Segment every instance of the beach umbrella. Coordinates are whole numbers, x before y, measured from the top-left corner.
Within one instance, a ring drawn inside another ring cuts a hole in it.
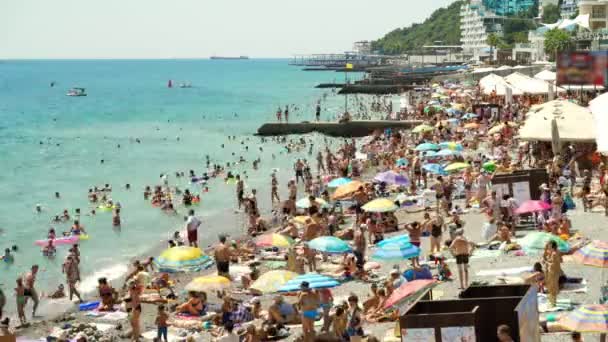
[[[353,195],[359,188],[364,186],[364,183],[363,183],[359,181],[352,181],[352,182],[339,186],[332,195],[333,200],[334,199],[346,199]]]
[[[312,205],[308,197],[303,197],[305,198],[302,198],[296,202],[296,207],[300,209],[307,209],[311,207]],[[314,202],[320,207],[323,208],[330,208],[330,206],[326,201],[321,198],[315,198]]]
[[[407,167],[409,163],[410,162],[406,159],[404,158],[400,158],[396,160],[396,166],[399,167]]]
[[[453,163],[446,167],[444,170],[449,172],[453,171],[457,171],[471,167],[470,166],[470,164],[461,162],[455,162],[457,163]]]
[[[403,235],[399,235],[384,239],[376,244],[377,247],[383,247],[390,244],[399,244],[406,245],[411,243],[409,235],[405,234]]]
[[[385,171],[387,172],[382,172],[377,174],[373,179],[377,182],[385,182],[383,183],[398,185],[403,186],[409,184],[409,181],[406,176],[403,175],[393,171]]]
[[[423,156],[421,157],[426,158],[433,158],[437,157],[437,152],[435,151],[425,151],[424,153],[423,151]]]
[[[326,253],[337,254],[347,253],[353,251],[349,244],[342,240],[336,237],[330,236],[321,236],[323,237],[318,237],[308,242],[308,247],[312,249]]]
[[[281,287],[285,285],[288,281],[294,279],[299,275],[297,273],[285,270],[273,270],[267,272],[263,274],[256,280],[251,284],[250,288],[260,293],[264,294],[278,292]]]
[[[334,179],[327,184],[327,187],[330,188],[336,188],[342,185],[348,184],[348,183],[352,182],[352,179],[344,177],[340,177],[342,178],[338,178]]]
[[[604,268],[608,267],[608,243],[599,241],[594,241],[577,250],[573,255],[573,259],[578,262],[585,265],[600,267]]]
[[[362,209],[367,212],[381,213],[386,212],[391,212],[397,210],[398,206],[391,200],[384,198],[379,198],[371,201],[362,206]]]
[[[415,150],[418,151],[423,151],[438,150],[440,149],[438,145],[437,144],[429,143],[423,143],[416,146]]]
[[[560,325],[567,329],[572,331],[604,333],[608,332],[608,305],[592,304],[587,304],[579,307],[573,311],[562,316],[559,322]]]
[[[456,151],[455,151],[447,149],[444,149],[439,151],[434,155],[437,157],[443,157],[441,158],[447,157],[451,157],[457,154],[460,154]]]
[[[394,290],[392,294],[388,297],[384,305],[385,309],[398,305],[402,303],[410,297],[415,294],[421,293],[421,292],[431,288],[436,284],[436,280],[426,279],[422,279],[420,280],[415,280],[405,283],[398,288]]]
[[[461,151],[463,150],[463,146],[459,143],[449,141],[447,142],[443,142],[439,143],[439,147],[442,149],[448,149],[454,151]]]
[[[570,249],[570,247],[568,243],[557,236],[549,233],[543,232],[532,232],[527,234],[524,238],[520,239],[518,242],[526,252],[538,252],[544,249],[548,241],[556,241],[558,246],[558,250],[563,253],[567,253]]]
[[[300,275],[288,281],[284,285],[279,288],[279,292],[294,292],[300,290],[300,285],[304,282],[308,282],[310,288],[315,289],[332,288],[340,285],[340,282],[333,278],[328,276],[315,273],[305,273],[307,274]]]
[[[255,246],[262,247],[278,247],[285,248],[290,246],[294,244],[294,240],[290,237],[281,234],[273,233],[271,234],[267,234],[263,235],[256,239]]]
[[[185,286],[186,291],[202,292],[207,291],[219,291],[224,290],[230,287],[231,282],[227,277],[212,275],[195,278],[189,283]]]
[[[447,173],[441,165],[432,163],[427,164],[423,165],[423,169],[433,174],[443,175],[447,175]]]
[[[410,243],[400,243],[396,242],[386,244],[381,247],[377,248],[372,255],[372,259],[376,260],[396,262],[409,259],[414,258],[419,256],[421,251],[420,248]]]
[[[165,250],[159,257],[155,259],[155,263],[160,272],[198,271],[209,266],[213,263],[211,258],[203,253],[198,247],[179,246]]]
[[[527,200],[525,201],[519,205],[519,207],[515,209],[515,213],[518,214],[523,214],[550,210],[552,208],[551,205],[543,201],[537,200]]]
[[[467,113],[462,116],[463,119],[473,119],[478,117],[479,116],[473,113]]]
[[[302,216],[296,216],[291,219],[292,222],[303,225],[311,218],[310,216],[306,216],[300,215]]]
[[[488,172],[493,172],[496,170],[497,166],[495,162],[493,161],[488,161],[490,162],[485,162],[482,166],[483,169]]]
[[[468,123],[464,125],[464,128],[467,129],[478,129],[480,125],[476,123]]]
[[[434,127],[424,124],[422,124],[417,126],[411,131],[414,133],[422,133],[432,131],[434,130]]]

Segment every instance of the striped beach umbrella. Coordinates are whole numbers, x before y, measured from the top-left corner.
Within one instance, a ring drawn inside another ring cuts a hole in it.
[[[309,273],[300,275],[290,280],[279,288],[279,292],[294,292],[300,290],[300,285],[304,282],[308,282],[311,289],[315,289],[332,288],[340,285],[340,282],[333,278],[328,276],[315,273]]]
[[[197,271],[209,267],[214,262],[211,258],[203,253],[198,247],[179,246],[165,250],[159,257],[155,259],[155,263],[160,272],[176,272]]]
[[[349,244],[342,240],[336,237],[330,236],[321,236],[323,237],[318,237],[308,242],[309,248],[326,253],[338,254],[347,253],[353,251]]]
[[[367,203],[361,207],[364,211],[377,213],[390,212],[397,210],[398,206],[392,200],[385,198],[378,198]]]
[[[281,234],[273,233],[271,234],[267,234],[263,235],[256,239],[255,246],[262,247],[278,247],[285,248],[290,246],[294,244],[294,240],[290,237]]]
[[[608,243],[599,241],[594,241],[577,250],[573,255],[573,259],[578,262],[582,264],[592,266],[605,268],[608,267]]]
[[[327,185],[328,188],[336,188],[342,185],[348,184],[348,183],[352,182],[352,179],[344,177],[340,177],[342,178],[337,178],[330,181]]]
[[[451,164],[446,167],[445,168],[444,170],[448,172],[457,171],[465,169],[471,167],[470,164],[461,162],[457,162]]]
[[[202,292],[205,291],[217,291],[224,290],[230,287],[231,282],[228,278],[221,276],[213,275],[209,275],[211,276],[206,276],[194,278],[192,281],[185,286],[186,291]]]
[[[280,288],[286,284],[290,280],[298,276],[297,273],[285,270],[272,270],[274,271],[269,271],[261,275],[249,288],[253,290],[263,294],[278,292]]]
[[[388,297],[383,307],[386,309],[399,304],[405,301],[413,295],[417,294],[432,287],[437,284],[435,280],[425,279],[421,279],[419,280],[415,280],[405,283],[398,288],[394,290],[392,294]]]
[[[395,262],[409,259],[414,258],[419,256],[421,251],[420,248],[415,246],[410,243],[390,243],[376,249],[372,255],[372,259],[377,260],[386,261],[390,261]]]
[[[608,332],[608,306],[597,304],[591,304],[589,305],[584,305],[565,315],[559,320],[560,325],[567,329],[572,331],[604,333]]]

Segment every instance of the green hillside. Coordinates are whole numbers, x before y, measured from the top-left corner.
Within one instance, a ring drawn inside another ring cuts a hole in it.
[[[451,4],[446,8],[441,8],[433,12],[431,16],[422,23],[417,23],[407,27],[394,30],[385,35],[384,37],[372,43],[372,49],[381,53],[395,55],[410,52],[419,48],[425,45],[429,45],[436,41],[440,41],[444,44],[449,45],[458,45],[460,42],[460,9],[464,1],[460,0]]]

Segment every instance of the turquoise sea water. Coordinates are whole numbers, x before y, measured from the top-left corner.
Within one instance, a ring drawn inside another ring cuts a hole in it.
[[[260,139],[251,135],[262,122],[273,120],[277,105],[296,104],[301,108],[299,113],[291,113],[292,121],[312,120],[316,102],[323,92],[313,88],[316,83],[341,79],[339,74],[301,71],[287,65],[287,60],[175,60],[162,61],[0,61],[0,221],[0,249],[15,245],[19,248],[14,265],[0,264],[0,283],[7,295],[12,293],[15,277],[37,262],[42,268],[38,285],[44,290],[55,288],[63,278],[60,267],[68,248],[59,246],[55,260],[47,260],[33,244],[34,240],[43,239],[51,225],[58,231],[68,230],[69,224],[51,224],[51,218],[66,208],[72,213],[79,207],[84,215],[93,208],[87,199],[87,189],[108,183],[113,187],[112,198],[122,204],[122,228],[118,230],[112,228],[110,213],[99,212],[96,216],[82,215],[81,220],[92,239],[81,244],[83,282],[80,287],[87,292],[93,290],[98,276],[116,277],[125,271],[127,260],[151,250],[183,224],[184,207],[178,207],[179,216],[167,216],[143,201],[143,186],[158,184],[160,173],[194,170],[199,174],[205,171],[204,156],[208,154],[214,162],[236,161],[241,154],[248,162],[248,188],[259,188],[263,210],[268,211],[270,174],[273,168],[289,169],[297,154],[284,155],[280,145],[268,143],[259,152]],[[234,187],[213,180],[197,211],[204,221],[202,237],[204,245],[214,242],[219,231],[239,235],[243,233],[244,219],[235,213]],[[335,115],[342,100],[331,96],[323,116]],[[72,87],[86,87],[87,97],[67,97],[65,92]],[[200,189],[189,185],[189,179],[177,179],[171,175],[170,182],[183,188]],[[176,85],[183,81],[192,83],[192,88],[166,88],[169,78]],[[250,160],[262,157],[260,171],[250,170]],[[292,175],[289,171],[280,173],[281,189]],[[37,202],[44,208],[43,214],[34,213]],[[237,135],[237,142],[227,142],[227,135]],[[125,183],[131,183],[132,190],[125,190]],[[56,191],[61,193],[61,199],[53,198]],[[134,143],[134,138],[140,138],[141,144]]]

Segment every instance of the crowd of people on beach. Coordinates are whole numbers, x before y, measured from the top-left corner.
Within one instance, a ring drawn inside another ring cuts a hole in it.
[[[377,340],[366,328],[378,322],[398,321],[399,311],[387,305],[392,295],[404,284],[415,279],[450,281],[453,277],[447,258],[454,258],[459,290],[470,286],[470,262],[476,249],[522,250],[516,237],[523,222],[530,222],[538,230],[565,241],[573,237],[570,220],[565,214],[575,206],[573,198],[580,197],[586,212],[603,205],[608,216],[608,169],[590,145],[570,144],[559,154],[551,153],[551,143],[518,141],[516,132],[530,106],[543,101],[540,97],[524,96],[507,105],[496,93],[484,98],[478,88],[447,84],[428,92],[413,106],[395,114],[384,98],[373,98],[371,111],[385,111],[388,116],[424,121],[418,128],[400,131],[392,130],[378,131],[363,139],[324,139],[324,145],[302,138],[262,138],[262,143],[283,144],[286,154],[298,155],[293,166],[293,177],[281,188],[277,170],[270,175],[268,193],[246,187],[247,173],[233,171],[234,163],[214,161],[207,155],[205,172],[175,172],[175,178],[188,177],[193,189],[181,189],[172,183],[169,174],[161,174],[159,184],[144,187],[143,199],[168,215],[177,215],[177,207],[186,209],[184,228],[175,232],[167,242],[168,249],[187,247],[199,248],[207,229],[193,207],[202,200],[200,196],[218,183],[234,187],[234,210],[246,220],[245,238],[233,238],[223,234],[208,252],[212,258],[218,275],[231,281],[228,287],[189,291],[185,299],[178,290],[181,276],[162,269],[154,257],[134,262],[122,285],[116,288],[105,278],[98,279],[98,312],[127,311],[131,329],[125,337],[135,341],[141,339],[143,311],[153,306],[158,340],[168,341],[169,327],[189,329],[202,327],[218,341],[262,341],[289,336],[296,326],[304,342],[323,339],[339,341]],[[73,222],[68,231],[58,232],[50,228],[41,252],[47,257],[55,256],[57,241],[76,237],[62,266],[67,292],[61,284],[55,292],[44,296],[50,300],[66,297],[84,302],[77,285],[81,282],[79,241],[86,238],[87,231],[80,223],[80,209],[75,209],[73,217],[68,209],[52,218],[53,223]],[[290,292],[297,295],[295,299],[276,292],[261,292],[253,284],[275,265],[297,275],[324,274],[344,285],[355,281],[369,284],[370,296],[350,292],[341,302],[331,288],[304,281]],[[491,187],[496,174],[515,172],[531,168],[546,168],[547,178],[538,190],[547,209],[524,213],[518,210],[521,204],[511,193],[500,193]],[[549,304],[554,306],[563,283],[579,281],[563,274],[559,240],[549,239],[540,257],[523,281],[534,285],[547,294]],[[406,235],[417,255],[407,257],[382,274],[382,266],[371,257],[393,233]],[[43,296],[35,289],[39,266],[33,265],[30,271],[17,279],[14,294],[21,325],[27,324],[25,308],[31,300],[33,317]],[[96,215],[96,211],[112,211],[112,226],[121,227],[121,204],[111,198],[112,186],[107,185],[88,189],[87,199],[94,207],[87,215]],[[314,246],[313,241],[324,236],[348,241],[349,249],[338,256]],[[474,243],[463,216],[473,212],[484,215],[481,243]],[[261,245],[260,238],[270,234],[282,235],[290,242],[287,246]],[[387,198],[396,208],[378,211],[367,209],[366,204]],[[277,121],[288,123],[290,112],[299,109],[294,105],[276,110]],[[442,90],[445,95],[442,108],[426,105],[434,92]],[[501,341],[513,341],[510,326],[498,326],[497,337]],[[391,182],[374,180],[375,173],[389,173],[407,180]],[[258,196],[268,196],[273,208],[262,208]],[[0,320],[8,296],[0,291]],[[11,262],[15,248],[6,250],[2,261]],[[315,108],[315,121],[321,121],[320,101]],[[250,172],[257,170],[261,159],[252,160]],[[423,250],[422,239],[430,240],[430,250]],[[344,185],[329,186],[335,179],[344,179]],[[248,270],[235,274],[234,269],[244,265]],[[229,137],[228,142],[238,144],[236,137]],[[440,164],[459,166],[450,170]],[[437,155],[438,146],[442,146],[443,155]],[[356,104],[367,108],[362,99]],[[480,105],[482,98],[490,105]],[[318,330],[316,320],[323,321]]]

